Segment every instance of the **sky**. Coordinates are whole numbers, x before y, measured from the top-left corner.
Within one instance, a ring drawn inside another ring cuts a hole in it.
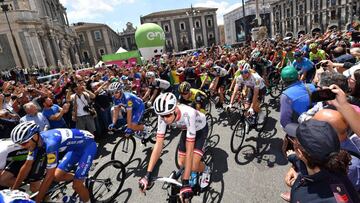
[[[119,32],[126,28],[126,22],[132,22],[136,26],[140,25],[140,16],[149,14],[158,11],[185,8],[189,8],[192,4],[195,7],[211,7],[218,8],[217,13],[217,19],[218,25],[223,25],[223,15],[233,10],[241,5],[241,0],[225,0],[221,1],[207,0],[59,0],[67,8],[67,12],[69,23],[83,22],[102,23],[106,24],[116,31]]]

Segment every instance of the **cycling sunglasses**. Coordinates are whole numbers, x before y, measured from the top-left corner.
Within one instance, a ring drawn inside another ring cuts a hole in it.
[[[172,116],[174,114],[172,113],[166,115],[162,115],[159,117],[164,118],[168,118]]]

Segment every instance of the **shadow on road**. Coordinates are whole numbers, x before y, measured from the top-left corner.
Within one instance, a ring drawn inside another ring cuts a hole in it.
[[[222,180],[220,181],[221,187],[220,185],[221,189],[220,192],[215,190],[214,188],[210,188],[209,190],[204,193],[203,198],[203,203],[220,203],[223,197],[224,191],[224,180]]]
[[[120,202],[118,203],[123,202],[128,202],[132,193],[132,189],[131,188],[127,188],[127,189],[122,190],[118,195],[115,201],[114,201],[115,203]]]
[[[273,118],[269,117],[267,123],[264,127],[263,131],[259,132],[257,137],[249,137],[244,140],[249,144],[240,147],[235,156],[235,161],[240,165],[245,165],[251,162],[256,158],[258,164],[266,165],[264,166],[269,167],[273,167],[276,165],[286,165],[287,161],[283,155],[281,151],[282,143],[283,142],[281,138],[273,138],[277,134],[277,130],[275,127],[277,121]],[[254,145],[252,145],[248,142],[253,141]]]
[[[276,99],[270,98],[269,98],[268,102],[269,106],[277,112],[280,112],[280,97]]]

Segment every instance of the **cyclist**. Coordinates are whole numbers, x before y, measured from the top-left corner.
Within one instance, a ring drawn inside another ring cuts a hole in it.
[[[261,56],[261,52],[259,51],[255,51],[252,55],[251,57],[250,64],[253,69],[254,70],[263,78],[266,86],[268,87],[270,86],[269,83],[267,76],[269,74],[273,64],[272,63],[272,62],[262,57]],[[270,93],[271,90],[269,89],[268,88],[266,93]]]
[[[307,58],[303,56],[302,52],[298,51],[295,51],[294,56],[295,60],[293,62],[292,66],[295,67],[298,72],[300,76],[300,80],[305,82],[310,84],[316,72],[316,70],[314,66],[314,63],[312,62]]]
[[[125,131],[126,134],[130,134],[134,131],[141,131],[145,132],[145,136],[148,135],[149,128],[139,123],[143,115],[145,108],[144,102],[140,98],[133,94],[128,92],[123,92],[123,83],[116,82],[109,85],[109,92],[113,95],[112,97],[114,106],[111,108],[112,118],[112,122],[107,129],[112,130],[120,127],[121,123],[122,114],[121,109],[124,108],[126,109],[126,119],[127,127]]]
[[[150,71],[148,72],[146,72],[145,76],[147,80],[149,87],[148,85],[148,89],[142,99],[145,101],[147,101],[147,106],[151,106],[155,98],[162,92],[170,92],[170,82],[167,81],[162,79],[156,78],[156,76],[154,72]]]
[[[180,103],[188,104],[197,110],[201,112],[206,114],[207,113],[205,109],[208,104],[207,97],[207,95],[202,91],[198,89],[192,88],[191,89],[191,84],[185,81],[181,83],[179,87],[180,99],[179,98]]]
[[[213,79],[210,85],[210,89],[212,92],[216,92],[217,91],[219,95],[219,99],[216,103],[216,107],[218,108],[222,108],[224,101],[224,90],[227,84],[228,75],[228,71],[226,69],[216,65],[215,66],[211,66],[207,74],[208,75],[207,77],[211,76]],[[206,77],[205,80],[207,79]]]
[[[28,152],[28,151],[21,148],[21,146],[14,144],[11,139],[4,139],[0,141],[0,186],[8,188],[13,186],[15,182],[17,174],[19,173],[20,169],[25,162]],[[41,157],[36,160],[36,164],[32,168],[27,178],[27,182],[30,182],[30,192],[37,192],[39,188],[41,181],[40,181],[43,176],[45,169],[46,162]]]
[[[41,184],[38,195],[36,197],[36,202],[41,202],[50,186],[53,181],[72,181],[74,190],[79,194],[80,198],[83,202],[90,202],[89,192],[84,183],[90,169],[93,160],[96,154],[97,148],[93,135],[89,131],[74,129],[65,129],[61,128],[40,132],[39,126],[32,122],[23,122],[16,126],[11,133],[11,138],[14,143],[21,145],[22,148],[29,150],[29,153],[26,161],[19,173],[12,189],[17,189],[21,184],[29,172],[33,163],[41,149],[45,149],[47,160],[46,174]],[[64,150],[65,154],[61,161],[59,161],[59,152]],[[77,164],[75,173],[70,173],[70,170]]]
[[[189,184],[189,179],[191,171],[202,172],[200,187],[205,188],[208,186],[210,178],[210,168],[200,161],[204,153],[203,148],[208,131],[208,127],[205,115],[202,113],[186,105],[181,104],[177,104],[177,100],[174,94],[170,93],[165,93],[157,97],[154,103],[154,109],[156,114],[158,114],[158,126],[156,143],[152,152],[145,176],[139,180],[140,189],[144,192],[151,183],[152,177],[152,172],[160,156],[162,149],[167,125],[172,125],[185,129],[181,136],[178,152],[179,156],[178,161],[180,167],[185,167],[182,177],[182,185],[180,193],[183,199],[190,199],[193,195],[192,189]]]
[[[262,112],[260,108],[261,102],[263,99],[266,93],[266,87],[263,78],[259,76],[259,74],[253,72],[249,69],[247,67],[249,66],[244,66],[243,70],[241,71],[241,75],[236,78],[236,83],[228,108],[231,108],[233,103],[234,103],[235,97],[237,93],[241,87],[247,88],[248,91],[245,104],[245,108],[248,109],[248,114],[250,115],[257,114],[258,116],[258,123],[262,123],[264,119],[265,115],[265,112]]]

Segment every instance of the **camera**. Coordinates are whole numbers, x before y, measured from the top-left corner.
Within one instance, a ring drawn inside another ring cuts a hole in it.
[[[96,115],[96,113],[92,107],[88,105],[87,105],[83,107],[83,110],[86,112],[90,113],[91,117],[92,116]]]
[[[331,91],[331,89],[321,89],[323,90],[318,90],[313,92],[311,95],[311,101],[314,102],[320,102],[325,101],[332,100],[336,98],[336,94]]]

